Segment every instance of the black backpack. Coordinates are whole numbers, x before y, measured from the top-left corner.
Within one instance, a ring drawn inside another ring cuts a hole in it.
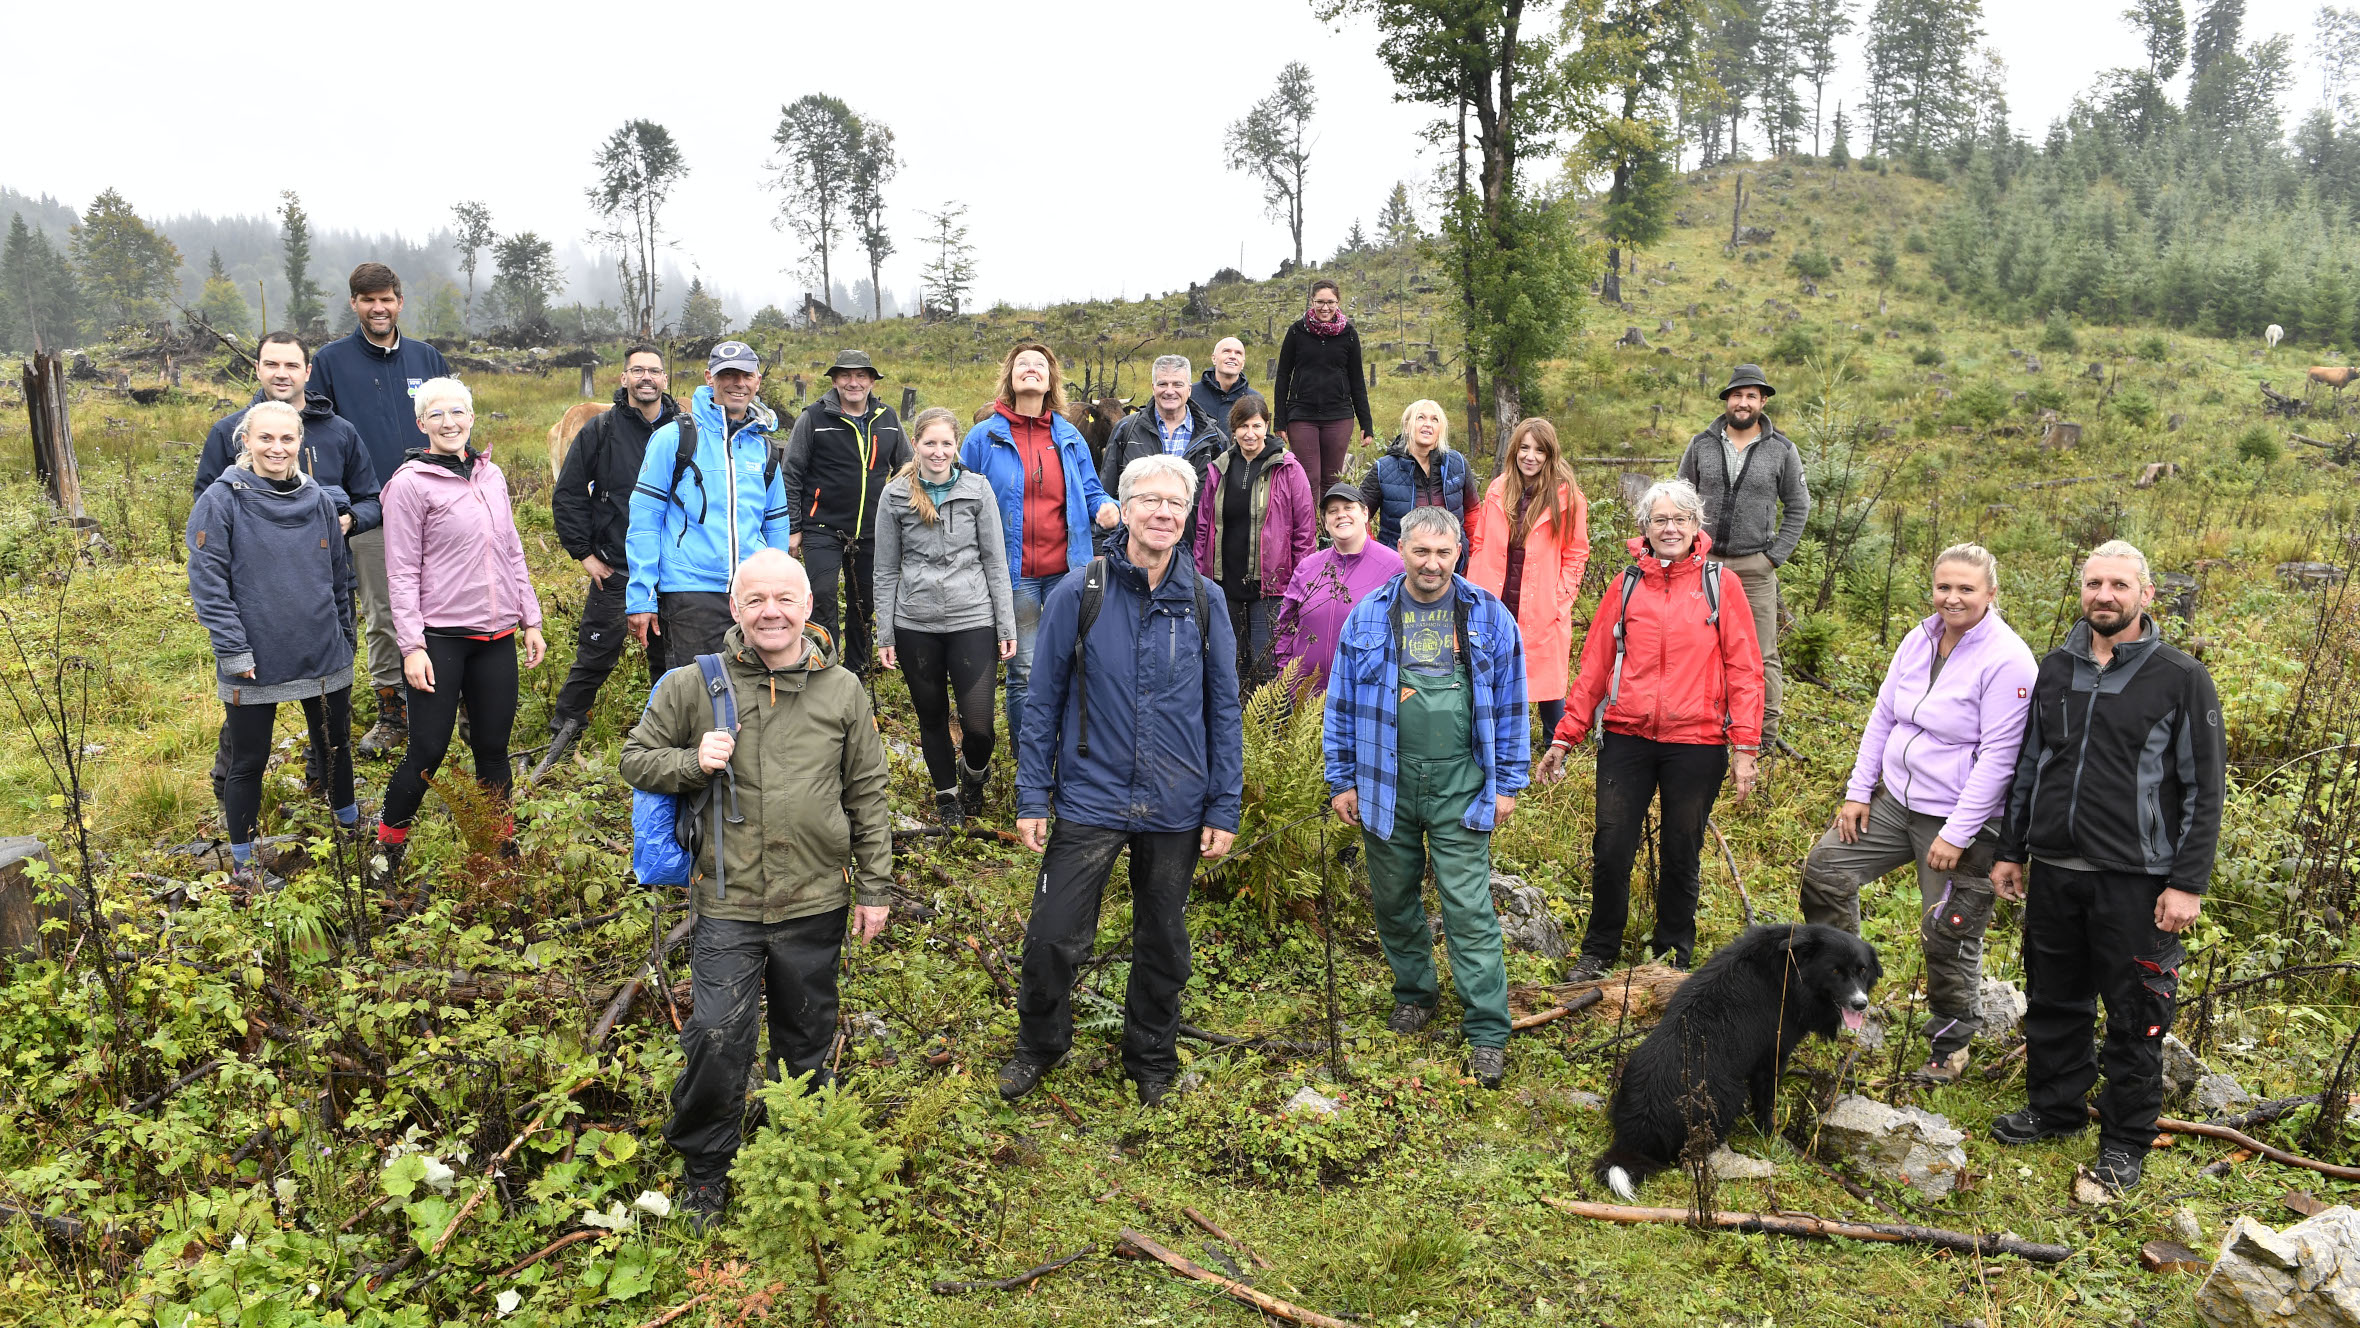
[[[668,491],[674,502],[680,502],[685,513],[685,504],[679,497],[679,486],[685,473],[695,471],[700,488],[700,507],[696,519],[701,526],[709,507],[709,495],[701,469],[695,462],[698,434],[692,412],[682,411],[677,418],[677,444],[674,467]],[[779,469],[779,455],[777,447],[769,447],[763,471],[763,482],[765,491]]]
[[[1085,647],[1090,632],[1103,607],[1107,573],[1107,558],[1102,555],[1092,559],[1085,572],[1070,671],[1076,702],[1077,717],[1076,728],[1077,754],[1086,758],[1089,754],[1087,735],[1087,708],[1085,680]],[[1200,647],[1209,652],[1210,632],[1209,601],[1202,577],[1191,568],[1195,615],[1200,635]]]

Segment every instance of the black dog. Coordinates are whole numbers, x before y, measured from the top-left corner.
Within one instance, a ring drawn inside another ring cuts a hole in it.
[[[1594,1164],[1593,1173],[1627,1201],[1637,1183],[1676,1164],[1695,1124],[1708,1129],[1716,1142],[1725,1137],[1745,1109],[1766,1134],[1771,1128],[1776,1085],[1794,1048],[1809,1032],[1832,1038],[1842,1029],[1860,1030],[1882,968],[1875,949],[1864,940],[1829,925],[1754,926],[1714,955],[1676,990],[1661,1022],[1628,1058],[1610,1108],[1615,1140]]]

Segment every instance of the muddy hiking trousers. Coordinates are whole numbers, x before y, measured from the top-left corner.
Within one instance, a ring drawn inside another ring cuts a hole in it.
[[[1858,935],[1862,887],[1901,867],[1914,864],[1919,893],[1919,938],[1924,955],[1929,1014],[1925,1030],[1937,1060],[1966,1046],[1978,1030],[1983,940],[1996,903],[1990,877],[1997,841],[1996,828],[1988,826],[1966,847],[1951,872],[1936,872],[1925,866],[1925,857],[1947,817],[1911,811],[1880,789],[1870,799],[1868,824],[1856,842],[1845,845],[1832,824],[1812,849],[1802,869],[1800,900],[1805,922],[1828,924]]]
[[[2036,859],[2030,863],[2023,940],[2028,1007],[2023,1024],[2027,1041],[2026,1079],[2028,1102],[2045,1119],[2081,1121],[2101,1066],[2092,1028],[2098,1000],[2104,1000],[2103,1063],[2106,1087],[2097,1097],[2101,1144],[2145,1153],[2152,1143],[2163,1102],[2162,1039],[2172,1026],[2183,949],[2177,937],[2154,926],[2154,910],[2167,878],[2140,874],[2069,869]]]
[[[835,1040],[838,1005],[836,974],[847,925],[848,908],[840,908],[772,924],[699,916],[691,944],[693,1009],[680,1035],[685,1063],[670,1092],[671,1116],[663,1136],[684,1158],[684,1184],[692,1185],[724,1180],[742,1142],[747,1116],[747,1091],[762,1026],[768,1027],[767,1078],[784,1081],[809,1072],[813,1089],[833,1079],[827,1063]]]
[[[1363,830],[1374,917],[1394,980],[1393,1002],[1433,1009],[1440,998],[1432,932],[1422,900],[1422,884],[1430,861],[1436,878],[1446,955],[1462,1007],[1463,1035],[1472,1047],[1505,1047],[1510,1030],[1502,934],[1490,893],[1491,833],[1467,828],[1462,822],[1473,800],[1484,795],[1485,777],[1472,748],[1472,682],[1464,668],[1448,678],[1404,668],[1399,683],[1409,693],[1399,703],[1399,759],[1394,830],[1389,840]]]

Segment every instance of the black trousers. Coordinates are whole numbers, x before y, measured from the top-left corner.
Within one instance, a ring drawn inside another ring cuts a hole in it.
[[[628,634],[624,605],[628,575],[619,568],[608,577],[604,586],[591,585],[585,597],[576,634],[576,654],[569,673],[554,702],[552,723],[568,719],[586,721],[600,689],[620,660]]]
[[[261,800],[261,782],[270,754],[277,704],[226,705],[219,749],[221,772],[215,787],[223,809],[230,843],[249,843],[257,833]],[[303,698],[300,702],[312,752],[327,754],[326,794],[331,811],[354,805],[354,784],[350,736],[350,687],[318,697]]]
[[[720,653],[724,637],[732,622],[725,592],[682,591],[658,593],[658,632],[649,641],[651,672],[658,676],[671,669],[693,665],[696,655]]]
[[[998,639],[994,628],[988,626],[950,633],[929,633],[897,628],[895,645],[898,665],[904,674],[919,727],[923,754],[935,790],[945,791],[957,788],[954,760],[962,756],[971,771],[987,768],[994,748],[994,709]],[[962,736],[955,754],[949,730],[954,703]]]
[[[2107,1086],[2097,1099],[2102,1143],[2144,1152],[2151,1145],[2163,1101],[2162,1040],[2172,1025],[2183,948],[2176,937],[2155,927],[2153,914],[2165,879],[2129,873],[2075,871],[2036,861],[2031,864],[2022,946],[2027,985],[2027,1091],[2029,1104],[2047,1118],[2080,1120],[2100,1069],[2092,1028],[2099,998],[2104,1000],[2103,1067]]]
[[[1039,874],[1025,937],[1018,1003],[1017,1056],[1040,1065],[1053,1064],[1071,1048],[1073,1029],[1071,995],[1078,971],[1092,953],[1104,889],[1118,854],[1128,845],[1133,906],[1132,960],[1126,996],[1122,1063],[1134,1082],[1168,1080],[1178,1072],[1176,1044],[1180,994],[1192,969],[1184,911],[1199,855],[1201,832],[1138,833],[1056,821]]]
[[[839,533],[816,527],[802,529],[802,559],[812,584],[813,602],[811,621],[821,626],[840,647],[844,666],[859,674],[869,668],[873,646],[874,593],[873,538],[849,540]],[[844,584],[842,626],[839,632],[838,580],[840,572]]]
[[[427,789],[426,780],[437,772],[448,751],[462,703],[469,717],[471,746],[478,781],[505,799],[513,781],[507,753],[518,704],[518,669],[515,634],[486,641],[429,634],[424,639],[434,674],[434,691],[408,688],[409,740],[403,759],[389,782],[381,819],[386,826],[409,827]]]
[[[1709,815],[1726,771],[1727,750],[1719,745],[1666,743],[1610,732],[1604,735],[1597,762],[1597,817],[1593,843],[1592,909],[1580,954],[1607,964],[1618,963],[1629,906],[1629,880],[1650,806],[1660,797],[1654,930],[1647,950],[1651,956],[1672,952],[1679,967],[1690,965],[1695,945],[1695,912],[1699,895],[1700,853]]]
[[[846,930],[848,908],[770,924],[699,917],[692,940],[693,1011],[680,1036],[685,1064],[670,1093],[672,1115],[664,1130],[666,1140],[685,1157],[684,1181],[692,1185],[724,1179],[742,1141],[749,1079],[767,991],[768,1075],[776,1080],[812,1072],[815,1089],[831,1078],[827,1065],[836,1030],[838,1002],[836,970]]]

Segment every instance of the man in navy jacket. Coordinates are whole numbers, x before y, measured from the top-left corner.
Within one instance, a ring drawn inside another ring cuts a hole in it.
[[[349,302],[359,324],[353,333],[319,348],[313,358],[311,387],[335,413],[353,425],[367,449],[375,474],[389,481],[408,450],[422,445],[411,397],[420,383],[453,375],[442,354],[427,342],[402,338],[397,327],[403,294],[399,277],[383,263],[364,262],[348,278]],[[378,701],[377,721],[355,746],[357,756],[389,755],[407,742],[401,654],[395,639],[381,530],[369,530],[350,537],[361,612],[365,619],[369,670]]]
[[[1028,849],[1046,851],[1024,943],[1016,1054],[999,1073],[999,1093],[1010,1101],[1030,1092],[1071,1047],[1073,981],[1092,950],[1103,890],[1118,854],[1128,846],[1134,918],[1123,1062],[1144,1106],[1159,1104],[1175,1078],[1179,998],[1191,968],[1184,909],[1197,863],[1227,854],[1239,823],[1244,760],[1234,641],[1218,587],[1208,587],[1189,558],[1173,554],[1195,500],[1195,472],[1183,458],[1161,454],[1132,461],[1120,483],[1126,537],[1102,555],[1103,568],[1065,576],[1043,604],[1032,683],[1018,746],[1018,833]],[[1089,581],[1103,575],[1099,609],[1086,634],[1080,629]],[[1076,672],[1076,637],[1084,637]]]
[[[356,429],[335,413],[325,397],[307,389],[312,369],[307,351],[293,331],[266,333],[256,349],[258,387],[248,407],[270,399],[294,405],[302,412],[304,436],[297,469],[313,477],[336,505],[346,537],[375,530],[381,522],[377,470]],[[243,407],[218,419],[208,431],[195,474],[194,493],[201,497],[242,451],[234,436],[248,409]]]

